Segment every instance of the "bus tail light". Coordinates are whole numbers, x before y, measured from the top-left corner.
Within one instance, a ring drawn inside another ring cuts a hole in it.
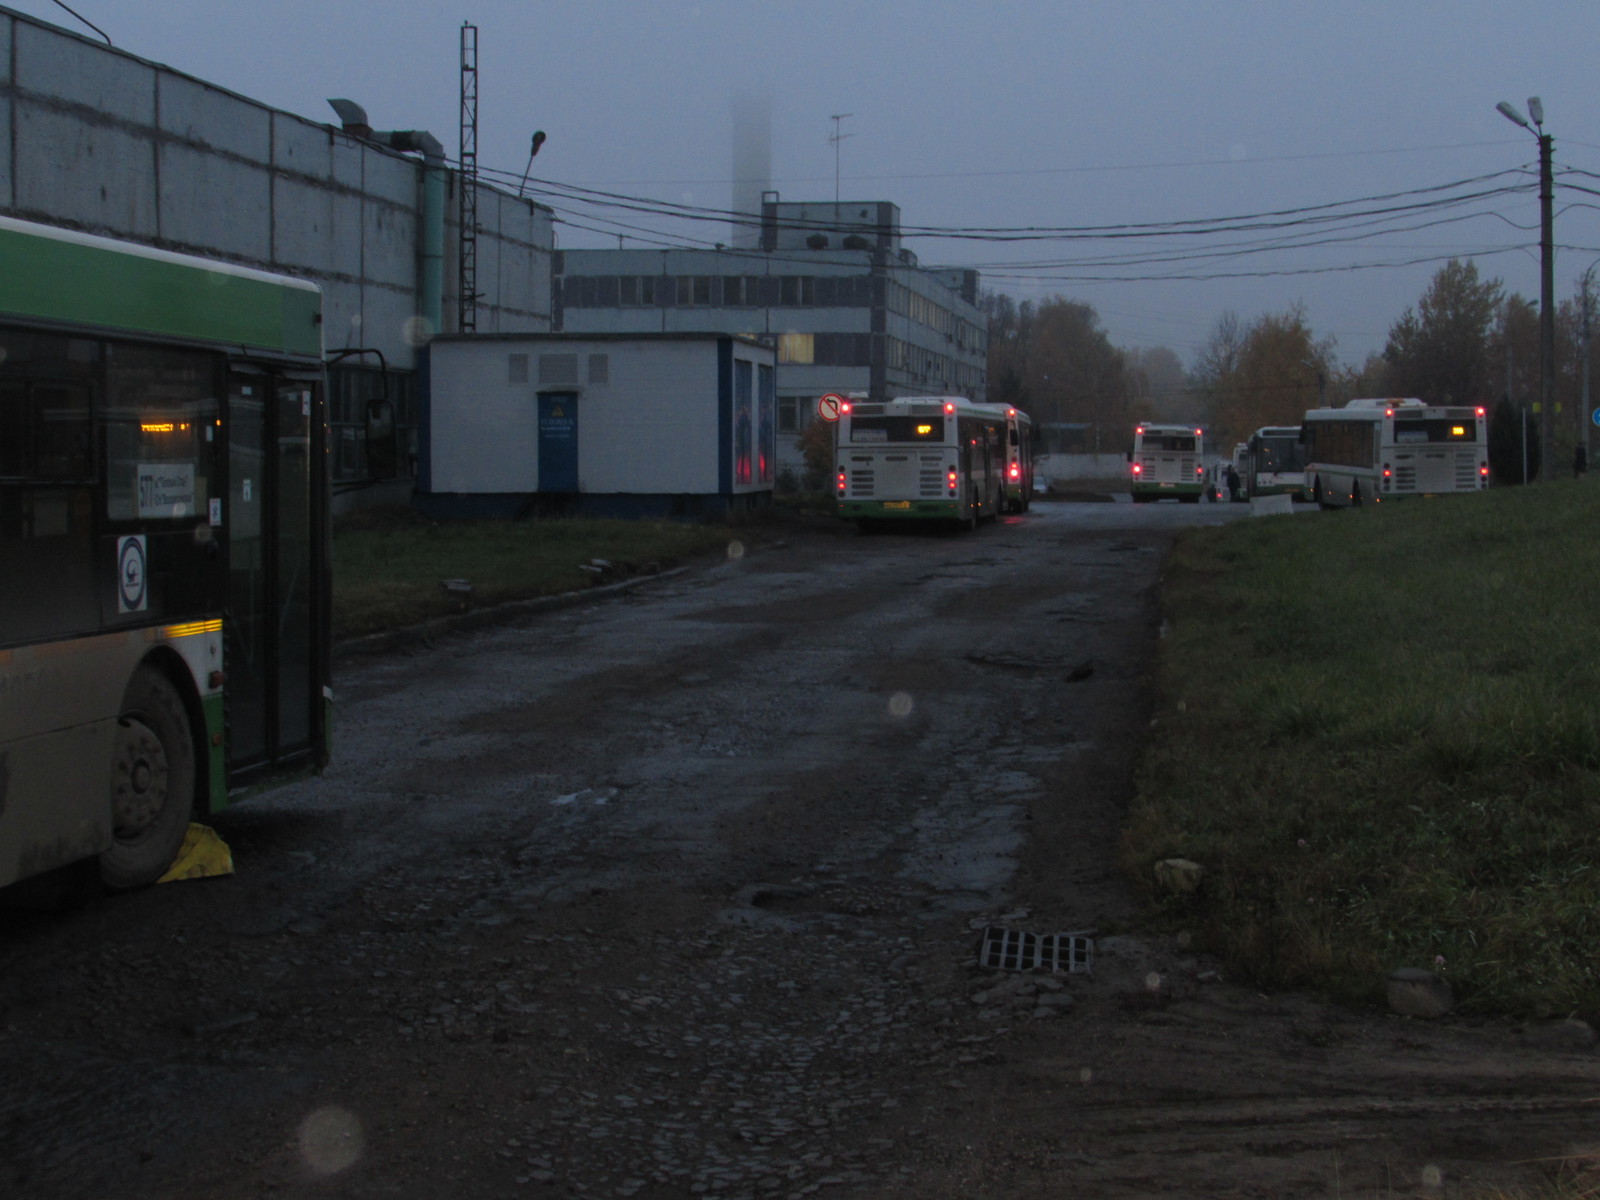
[[[1009,477],[1013,480],[1020,480],[1020,467],[1018,463],[1014,461],[1010,464],[1009,471]]]
[[[1132,466],[1132,473],[1134,476],[1138,476],[1142,474],[1142,464],[1136,462]]]
[[[837,475],[837,491],[842,494],[846,491],[846,472],[841,469]]]
[[[1480,462],[1479,469],[1479,473],[1480,479],[1487,480],[1490,472],[1489,464],[1486,462]]]
[[[957,491],[958,481],[958,471],[954,468],[947,469],[947,488],[953,494]]]
[[[1198,479],[1204,476],[1204,467],[1197,465],[1195,471]]]

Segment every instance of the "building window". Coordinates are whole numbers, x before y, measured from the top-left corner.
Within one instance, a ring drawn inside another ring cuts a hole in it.
[[[779,336],[779,362],[790,364],[811,364],[815,362],[815,335],[808,333],[784,333]]]
[[[723,305],[731,307],[744,305],[744,276],[724,276],[722,280],[723,294]]]
[[[619,305],[627,307],[638,306],[640,302],[640,278],[636,276],[621,276],[619,280]]]
[[[785,433],[798,433],[804,428],[810,404],[809,398],[793,396],[780,396],[777,403],[778,431]]]

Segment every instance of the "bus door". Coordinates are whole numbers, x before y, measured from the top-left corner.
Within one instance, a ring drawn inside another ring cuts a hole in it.
[[[317,631],[323,616],[315,603],[317,558],[313,434],[314,382],[236,368],[230,376],[228,426],[229,478],[226,515],[228,578],[225,657],[229,760],[234,771],[289,761],[312,753],[314,729]]]

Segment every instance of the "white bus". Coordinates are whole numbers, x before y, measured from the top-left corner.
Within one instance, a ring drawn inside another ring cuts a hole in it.
[[[1198,502],[1206,487],[1203,430],[1199,427],[1142,423],[1135,428],[1133,449],[1127,455],[1130,465],[1130,490],[1134,502],[1146,502],[1173,496],[1185,502]]]
[[[1345,407],[1308,410],[1303,426],[1306,486],[1311,499],[1324,508],[1360,505],[1399,497],[1479,491],[1488,486],[1490,473],[1484,408],[1480,406],[1432,407],[1415,398],[1353,399]]]
[[[1300,426],[1266,426],[1257,429],[1246,444],[1243,463],[1238,467],[1245,495],[1250,498],[1286,493],[1296,500],[1306,499],[1305,450]]]
[[[1007,503],[1007,477],[1012,460],[1009,452],[1008,409],[1004,406],[975,404],[960,396],[902,397],[882,402],[851,400],[842,407],[838,423],[835,462],[836,514],[868,530],[876,521],[914,519],[954,521],[968,528],[997,517]]]
[[[1030,508],[1035,489],[1035,468],[1034,463],[1037,435],[1031,419],[1026,413],[1008,405],[1005,410],[1007,434],[1007,459],[1005,485],[1006,511],[1013,513],[1024,513]]]

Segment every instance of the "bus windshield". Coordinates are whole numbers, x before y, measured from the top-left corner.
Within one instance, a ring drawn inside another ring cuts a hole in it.
[[[1296,438],[1262,438],[1257,449],[1257,467],[1259,471],[1276,472],[1300,470],[1305,466],[1304,448]]]

